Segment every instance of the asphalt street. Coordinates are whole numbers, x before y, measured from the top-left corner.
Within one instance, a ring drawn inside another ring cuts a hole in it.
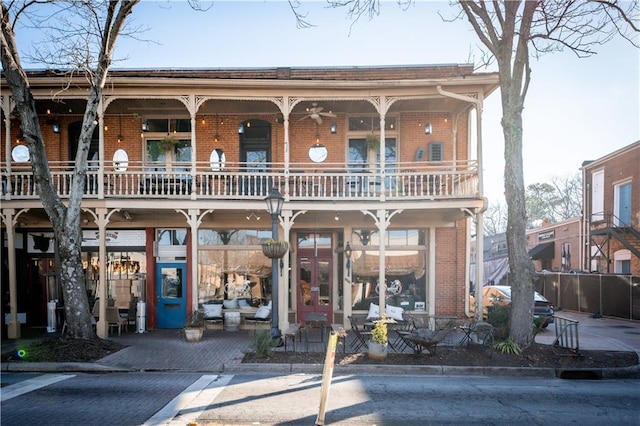
[[[314,425],[321,414],[322,374],[205,374],[178,372],[145,372],[141,373],[86,374],[48,374],[17,382],[2,389],[2,425],[33,424],[62,425]],[[598,425],[604,424],[639,425],[640,379],[610,380],[564,380],[555,378],[521,377],[355,375],[348,374],[333,377],[323,413],[324,424],[349,425],[501,424],[563,425],[567,424]],[[26,392],[10,397],[20,387],[29,387]]]

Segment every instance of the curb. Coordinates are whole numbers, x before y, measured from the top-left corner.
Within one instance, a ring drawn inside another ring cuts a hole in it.
[[[100,373],[129,372],[134,371],[126,368],[108,366],[100,364],[75,362],[62,363],[46,362],[7,362],[1,364],[1,372],[77,372]]]
[[[378,375],[430,375],[508,377],[540,377],[570,379],[617,379],[634,378],[640,376],[640,364],[628,367],[591,369],[536,368],[528,367],[487,367],[420,365],[416,366],[396,365],[377,365],[356,364],[347,366],[335,365],[333,375],[367,374]],[[49,373],[53,372],[120,373],[146,371],[178,372],[182,371],[218,373],[303,374],[324,374],[324,364],[305,364],[243,363],[215,365],[208,369],[187,370],[183,369],[140,369],[110,366],[95,363],[11,362],[1,363],[0,371],[17,373],[36,372]]]

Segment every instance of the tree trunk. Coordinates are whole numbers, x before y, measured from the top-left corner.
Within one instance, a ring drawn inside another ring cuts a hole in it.
[[[91,317],[82,264],[80,244],[74,243],[81,240],[82,234],[80,230],[75,231],[65,228],[62,233],[58,226],[54,226],[54,232],[56,239],[56,247],[59,265],[56,265],[61,280],[64,303],[65,318],[67,325],[68,337],[80,339],[91,340],[97,338],[91,323]]]
[[[507,230],[506,234],[509,260],[509,267],[512,274],[511,284],[512,294],[512,305],[510,327],[510,338],[522,347],[527,347],[533,341],[533,308],[534,304],[533,287],[533,264],[526,249],[526,221],[525,190],[523,172],[522,145],[522,105],[517,91],[510,92],[507,87],[521,86],[509,78],[510,83],[503,86],[502,97],[502,103],[503,113],[502,124],[505,141],[505,194],[508,209]]]

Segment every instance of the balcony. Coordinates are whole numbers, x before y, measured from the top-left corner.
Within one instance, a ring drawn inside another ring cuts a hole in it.
[[[382,174],[379,167],[366,168],[361,164],[325,164],[291,163],[287,169],[281,164],[272,163],[262,171],[242,163],[226,163],[223,170],[213,170],[209,162],[197,162],[193,172],[190,163],[175,163],[169,167],[155,168],[139,162],[130,161],[124,166],[107,160],[101,174],[100,169],[86,171],[85,199],[143,199],[246,200],[264,199],[274,185],[288,201],[383,201],[460,199],[479,198],[477,162],[473,161],[443,162],[430,166],[423,162],[394,163],[386,165],[386,171]],[[2,200],[40,199],[30,168],[12,163],[10,173],[6,163],[0,163],[0,170],[2,178]],[[53,184],[61,198],[68,198],[73,170],[70,163],[50,162]]]

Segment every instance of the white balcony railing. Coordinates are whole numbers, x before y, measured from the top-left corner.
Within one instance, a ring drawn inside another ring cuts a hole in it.
[[[185,163],[175,164],[160,168],[130,161],[125,169],[121,164],[106,161],[101,177],[99,169],[88,170],[85,182],[85,198],[161,198],[218,199],[243,200],[265,198],[275,185],[289,201],[338,200],[405,200],[467,198],[479,197],[477,162],[442,162],[435,165],[419,162],[387,164],[385,173],[375,166],[368,168],[360,164],[329,164],[293,163],[286,169],[280,164],[271,164],[262,171],[241,163],[226,163],[223,170],[213,170],[209,163],[197,163],[194,171]],[[32,172],[23,165],[12,163],[10,174],[5,163],[0,163],[0,171],[2,178],[2,200],[39,198]],[[60,196],[64,198],[68,197],[73,170],[69,163],[50,163],[53,184]]]

